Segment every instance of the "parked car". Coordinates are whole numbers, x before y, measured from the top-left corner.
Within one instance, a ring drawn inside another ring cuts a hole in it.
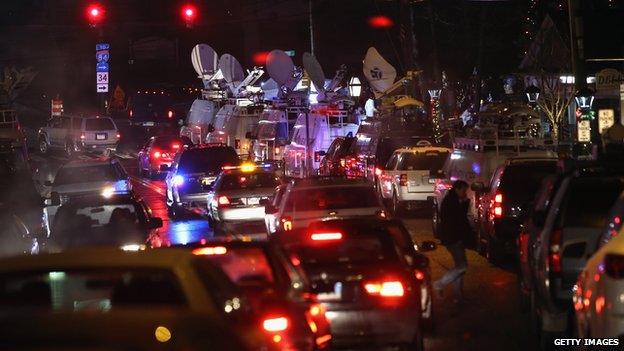
[[[121,136],[114,122],[111,118],[98,116],[88,117],[58,116],[50,119],[39,131],[39,152],[46,155],[50,150],[63,150],[67,156],[71,156],[75,153],[81,151],[98,151],[108,154],[110,151],[115,150]]]
[[[348,216],[373,216],[385,217],[386,213],[373,184],[363,179],[348,179],[332,177],[320,177],[318,178],[298,179],[291,182],[286,189],[278,208],[268,207],[265,213],[274,215],[276,231],[288,231],[299,228],[306,228],[313,221],[325,218],[332,218]]]
[[[162,218],[152,217],[152,212],[143,199],[132,195],[115,195],[109,198],[98,196],[73,197],[58,208],[52,223],[48,224],[50,231],[50,236],[46,246],[47,251],[56,252],[78,247],[100,246],[131,247],[139,247],[149,245],[150,238],[159,234],[155,230],[163,226]]]
[[[404,236],[401,223],[373,219],[352,218],[311,222],[308,227],[296,229],[287,236],[276,238],[286,250],[292,261],[298,262],[309,278],[319,301],[325,306],[330,321],[333,344],[337,347],[371,347],[398,346],[408,350],[423,350],[421,323],[423,308],[423,294],[427,289],[423,289],[427,260],[416,254],[410,239]],[[430,296],[430,289],[425,296]]]
[[[554,196],[547,214],[537,213],[533,219],[542,230],[536,239],[531,250],[528,264],[531,270],[533,285],[531,300],[531,311],[536,328],[541,334],[542,345],[552,345],[552,338],[570,331],[569,323],[571,316],[573,287],[588,258],[595,249],[600,237],[601,231],[606,222],[608,211],[624,188],[624,179],[619,176],[606,173],[600,174],[599,170],[587,167],[579,169],[564,177]]]
[[[226,167],[216,180],[212,189],[208,194],[207,198],[208,218],[214,230],[215,234],[220,235],[228,233],[252,234],[265,233],[265,227],[264,223],[265,213],[264,204],[274,192],[275,187],[279,185],[279,178],[271,168],[249,163],[244,163],[240,166]]]
[[[162,170],[170,167],[176,153],[185,147],[191,146],[192,144],[188,138],[172,136],[154,136],[149,139],[138,153],[137,160],[138,160],[139,174],[150,178],[154,178],[166,172]],[[166,167],[161,167],[162,165],[166,165]]]
[[[404,210],[422,208],[431,208],[434,196],[434,186],[437,179],[443,177],[442,169],[451,151],[450,149],[431,145],[428,141],[420,141],[418,146],[398,149],[392,155],[383,169],[378,176],[378,188],[382,199],[391,203],[390,207],[396,216]]]
[[[206,209],[206,202],[207,196],[223,166],[238,166],[240,162],[235,150],[231,147],[221,144],[208,144],[187,148],[176,154],[169,169],[165,168],[168,172],[165,180],[166,186],[165,201],[170,214],[174,219],[181,214],[184,209],[197,208]]]
[[[477,244],[480,252],[484,254],[491,263],[499,263],[502,259],[511,255],[515,255],[517,251],[515,246],[520,228],[544,178],[557,172],[557,158],[511,158],[495,170],[491,179],[487,185],[483,183],[473,183],[472,189],[477,193],[477,207],[478,211],[477,224]]]
[[[291,262],[280,248],[273,244],[259,241],[252,242],[232,241],[212,241],[199,245],[188,245],[195,255],[205,256],[216,266],[222,269],[234,284],[241,290],[251,306],[253,312],[268,335],[268,342],[272,342],[282,350],[320,350],[327,349],[331,342],[330,328],[323,305],[319,304],[311,290],[308,280],[302,270]]]
[[[40,349],[44,344],[63,349],[128,349],[142,351],[162,349],[173,350],[204,350],[208,344],[213,349],[244,351],[278,349],[273,341],[267,341],[267,332],[261,329],[262,323],[255,319],[249,302],[221,270],[204,257],[182,249],[152,250],[134,252],[101,248],[51,254],[7,258],[0,260],[0,323],[3,327],[0,342],[3,348]]]

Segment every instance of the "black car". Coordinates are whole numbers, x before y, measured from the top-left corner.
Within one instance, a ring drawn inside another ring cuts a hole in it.
[[[234,148],[221,144],[208,144],[184,149],[175,155],[170,167],[162,167],[168,171],[165,181],[167,190],[165,200],[170,215],[174,218],[181,214],[184,209],[198,207],[204,209],[208,206],[206,201],[208,193],[212,188],[214,182],[224,166],[238,166],[241,162]]]
[[[298,262],[291,262],[282,249],[273,243],[257,241],[253,242],[231,241],[211,241],[181,246],[191,249],[195,255],[206,257],[211,263],[222,269],[232,282],[241,290],[253,313],[258,320],[257,325],[261,326],[269,343],[273,343],[282,350],[323,350],[329,348],[331,341],[330,327],[325,314],[325,309],[310,292],[310,285]]]
[[[412,350],[423,350],[422,327],[423,312],[428,317],[432,317],[428,259],[415,251],[413,242],[400,221],[354,218],[350,219],[335,219],[313,222],[305,229],[296,230],[286,235],[273,237],[286,251],[292,261],[300,264],[310,280],[319,301],[324,304],[330,321],[333,344],[337,346],[397,346]]]
[[[325,176],[346,176],[351,177],[360,176],[364,176],[364,169],[358,161],[357,155],[356,144],[357,138],[352,136],[340,136],[333,141],[321,161],[319,169],[319,174]]]

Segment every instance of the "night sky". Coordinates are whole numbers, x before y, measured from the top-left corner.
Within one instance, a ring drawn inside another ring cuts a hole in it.
[[[0,4],[0,65],[32,66],[40,75],[21,99],[31,104],[44,101],[46,109],[50,95],[61,94],[74,107],[92,105],[95,100],[94,44],[101,38],[111,44],[111,80],[125,89],[160,86],[200,86],[190,63],[190,51],[193,45],[203,42],[213,46],[219,54],[232,53],[247,68],[252,66],[255,54],[276,49],[296,50],[295,63],[300,64],[302,52],[309,51],[308,0],[218,0],[189,2],[157,0],[99,1],[106,11],[104,22],[96,28],[89,28],[84,10],[92,1],[50,0],[2,0]],[[567,1],[535,1],[536,7],[532,11],[528,0],[501,1],[434,0],[432,4],[436,39],[431,36],[431,25],[427,1],[415,5],[415,29],[419,51],[419,66],[429,75],[432,67],[434,42],[438,50],[439,66],[455,81],[469,76],[477,62],[480,44],[482,44],[483,74],[490,76],[499,76],[516,70],[532,34],[545,14],[549,14],[567,39],[567,9],[561,5]],[[406,12],[397,1],[371,0],[313,0],[315,52],[328,77],[344,62],[354,74],[361,72],[361,61],[367,48],[374,45],[401,73],[409,66],[403,51],[405,46],[401,34],[407,29]],[[617,1],[609,7],[608,0],[585,1],[588,57],[615,57],[624,54],[624,1]],[[179,16],[180,7],[186,3],[193,3],[199,8],[199,16],[192,28],[187,28]],[[368,23],[369,17],[383,15],[393,20],[393,26],[385,29],[372,28]],[[527,23],[528,14],[534,23]],[[531,33],[526,35],[527,24]]]

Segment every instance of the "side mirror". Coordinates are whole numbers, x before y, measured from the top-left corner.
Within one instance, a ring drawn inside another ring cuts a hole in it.
[[[484,192],[487,190],[483,182],[476,182],[472,183],[470,188],[475,192],[479,193]]]
[[[169,165],[165,164],[161,164],[159,168],[160,170],[160,171],[164,172],[168,172],[169,171],[171,167]]]
[[[424,241],[419,245],[418,246],[418,251],[423,252],[432,251],[437,249],[437,245],[434,241],[430,241],[426,240],[428,241]]]
[[[545,211],[535,211],[532,216],[533,224],[537,227],[542,227],[545,225],[547,214]]]
[[[57,192],[52,192],[50,195],[50,205],[53,206],[59,206],[61,203],[60,194]]]
[[[149,221],[149,227],[152,229],[161,228],[163,225],[163,220],[159,217],[151,217]]]
[[[48,180],[46,180],[43,184],[46,186],[50,187],[52,186],[52,182]]]

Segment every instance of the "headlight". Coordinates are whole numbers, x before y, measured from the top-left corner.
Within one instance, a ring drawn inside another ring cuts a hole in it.
[[[105,198],[111,198],[115,192],[115,188],[113,187],[106,187],[102,190],[101,195]]]

